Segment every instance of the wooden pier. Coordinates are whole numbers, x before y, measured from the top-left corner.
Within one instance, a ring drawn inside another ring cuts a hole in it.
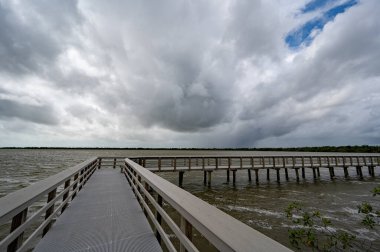
[[[226,170],[226,181],[230,183],[230,176],[232,172],[232,182],[236,183],[237,171],[243,170],[247,171],[247,176],[248,181],[252,181],[252,173],[254,173],[256,182],[259,183],[259,174],[265,173],[267,182],[271,180],[271,171],[275,173],[275,181],[280,182],[282,172],[283,178],[286,182],[293,173],[298,182],[301,178],[306,180],[306,169],[312,171],[312,179],[316,180],[320,178],[321,174],[321,169],[327,170],[332,181],[336,178],[335,174],[337,170],[343,170],[345,178],[353,177],[364,178],[364,169],[368,169],[368,176],[375,177],[376,173],[376,169],[380,164],[380,155],[354,155],[338,156],[334,155],[326,156],[291,156],[285,155],[283,156],[205,156],[201,157],[197,156],[176,156],[154,157],[136,157],[130,158],[152,172],[178,172],[179,176],[178,183],[182,186],[184,173],[191,171],[203,171],[204,175],[203,183],[211,186],[212,172],[219,170]]]
[[[227,183],[232,172],[232,182],[236,183],[237,171],[246,171],[246,179],[251,182],[254,173],[256,183],[259,183],[259,174],[264,175],[268,182],[275,173],[275,180],[280,183],[282,175],[286,182],[292,175],[296,180],[307,179],[306,174],[312,174],[311,179],[318,180],[322,172],[328,171],[329,177],[334,181],[338,170],[345,178],[354,177],[362,180],[365,176],[375,177],[380,163],[380,155],[353,155],[293,156],[187,156],[143,157],[95,157],[35,184],[0,198],[0,226],[9,228],[9,233],[0,242],[0,251],[28,251],[31,247],[38,251],[161,251],[162,249],[170,251],[199,251],[196,240],[204,239],[213,249],[223,251],[291,251],[285,247],[173,184],[153,173],[160,172],[178,172],[178,182],[182,187],[185,172],[200,171],[204,173],[203,182],[211,187],[212,171],[225,170]]]
[[[153,173],[132,160],[124,157],[95,157],[35,184],[0,198],[0,227],[9,227],[9,233],[0,242],[0,251],[29,251],[32,247],[37,251],[159,251],[200,251],[196,244],[199,239],[204,239],[211,249],[222,251],[291,251],[284,246],[171,183]]]

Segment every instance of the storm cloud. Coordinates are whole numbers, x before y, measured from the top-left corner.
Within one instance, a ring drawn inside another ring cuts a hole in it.
[[[351,1],[259,1],[181,1],[167,0],[158,2],[144,1],[34,1],[0,1],[0,146],[21,146],[32,145],[55,146],[176,147],[235,147],[363,144],[380,144],[380,84],[380,21],[375,10],[379,9],[380,3],[375,0]]]

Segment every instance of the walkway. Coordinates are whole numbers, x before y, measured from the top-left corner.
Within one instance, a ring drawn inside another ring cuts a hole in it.
[[[117,169],[100,169],[95,172],[91,178],[73,201],[65,211],[57,220],[45,237],[37,244],[35,251],[74,251],[78,252],[83,251],[161,251],[161,248],[155,237],[153,232],[136,199],[124,175]]]

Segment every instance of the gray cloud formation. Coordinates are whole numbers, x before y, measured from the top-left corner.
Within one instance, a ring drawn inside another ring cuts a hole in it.
[[[65,145],[140,146],[189,146],[206,147],[275,146],[379,143],[380,122],[377,109],[380,104],[380,87],[379,44],[380,24],[375,11],[380,4],[375,0],[362,1],[325,26],[309,47],[302,47],[295,51],[287,48],[284,39],[287,33],[306,20],[297,15],[305,2],[295,0],[290,6],[288,1],[181,1],[168,0],[157,3],[149,1],[114,1],[29,1],[25,4],[14,1],[0,1],[0,127],[4,134],[13,135],[17,142],[7,137],[0,145],[23,145],[22,138],[35,132],[49,139],[35,144],[61,145],[63,140]],[[16,127],[23,119],[26,128]],[[34,123],[28,128],[28,122]]]

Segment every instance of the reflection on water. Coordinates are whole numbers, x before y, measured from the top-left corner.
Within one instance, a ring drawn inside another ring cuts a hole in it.
[[[237,178],[235,186],[226,182],[226,171],[213,171],[212,176],[212,184],[211,189],[203,185],[203,173],[198,171],[186,172],[184,177],[183,188],[188,191],[261,232],[282,243],[289,246],[287,231],[292,225],[285,219],[284,210],[288,204],[294,201],[301,202],[307,210],[319,210],[330,219],[336,228],[350,232],[361,238],[372,242],[371,251],[380,251],[380,230],[367,230],[360,224],[361,218],[357,213],[357,205],[364,201],[371,202],[376,208],[380,210],[380,197],[372,197],[370,190],[380,184],[380,178],[370,178],[365,170],[365,180],[361,181],[357,180],[354,169],[349,170],[351,176],[351,180],[345,180],[343,172],[337,169],[335,182],[330,180],[328,171],[321,169],[321,178],[317,183],[312,180],[312,172],[306,169],[306,179],[297,184],[294,174],[290,171],[290,182],[285,182],[285,175],[281,173],[282,182],[279,184],[275,181],[276,173],[271,174],[272,181],[266,181],[266,173],[262,172],[260,176],[260,184],[248,181],[247,171],[237,171]],[[138,150],[0,150],[0,197],[57,173],[68,167],[83,161],[93,156],[125,156],[148,155],[216,155],[263,155],[263,153],[253,152],[203,151]],[[168,172],[159,174],[173,183],[178,184],[178,173]],[[264,153],[269,155],[274,153]]]

